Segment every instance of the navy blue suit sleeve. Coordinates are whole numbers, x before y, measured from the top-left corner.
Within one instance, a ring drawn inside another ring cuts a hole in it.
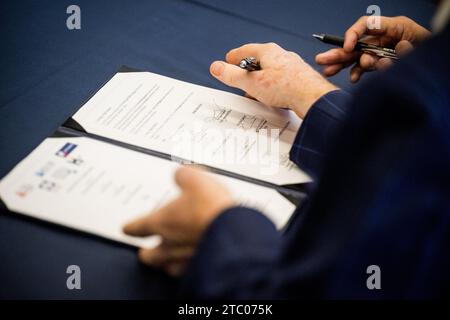
[[[447,253],[450,241],[450,221],[448,196],[450,188],[450,87],[450,73],[441,66],[450,54],[450,25],[445,33],[437,36],[384,72],[376,74],[356,92],[349,114],[345,115],[347,104],[341,92],[330,93],[315,104],[304,123],[292,151],[292,159],[300,164],[309,156],[313,159],[315,154],[326,154],[316,188],[299,210],[299,219],[292,221],[289,229],[281,236],[270,222],[255,210],[235,208],[226,211],[210,226],[188,271],[185,287],[189,297],[198,298],[347,298],[385,298],[389,299],[445,297],[449,292],[449,276],[450,260]],[[378,265],[382,273],[382,290],[370,290],[367,285],[368,275],[366,270],[369,265]],[[329,141],[333,135],[340,135],[333,141]],[[346,124],[339,128],[344,117]]]
[[[313,177],[317,177],[324,158],[328,151],[336,132],[345,119],[350,104],[351,94],[341,90],[337,90],[329,93],[320,98],[309,110],[303,122],[294,142],[290,152],[290,157],[293,162]]]
[[[236,298],[255,297],[260,292],[260,298],[267,298],[264,294],[267,290],[258,290],[258,288],[266,288],[272,284],[267,283],[275,271],[270,269],[275,267],[275,262],[279,254],[282,236],[268,219],[256,210],[243,207],[234,207],[223,212],[212,224],[207,230],[185,277],[181,288],[181,295],[190,298],[211,298],[232,297]],[[348,103],[351,97],[347,92],[336,90],[320,98],[310,110],[301,127],[291,151],[291,158],[296,164],[308,166],[310,174],[315,173],[318,167],[318,163],[326,153],[332,136],[345,117]]]
[[[276,229],[272,222],[256,210],[243,207],[234,207],[223,212],[208,228],[200,244],[196,255],[192,260],[183,281],[181,288],[181,296],[187,298],[206,298],[211,299],[225,297],[243,298],[249,296],[250,291],[254,297],[258,287],[263,287],[277,256],[281,238],[281,234]]]

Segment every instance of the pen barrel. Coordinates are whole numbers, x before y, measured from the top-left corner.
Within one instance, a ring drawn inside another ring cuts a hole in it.
[[[341,47],[343,47],[344,43],[344,38],[338,36],[330,35],[324,35],[323,42],[327,43],[328,44],[335,45]],[[358,41],[355,46],[354,50],[358,51],[362,51],[365,49],[375,49],[379,48],[373,45],[364,43],[365,42]]]
[[[322,41],[329,44],[338,46],[342,47],[344,43],[344,38],[338,36],[330,35],[324,35],[323,39]]]
[[[354,50],[367,53],[381,57],[386,57],[392,59],[398,59],[395,49],[381,47],[373,44],[358,41],[355,46]],[[325,43],[341,47],[343,47],[344,43],[344,38],[338,36],[330,35],[326,35],[322,34],[321,40]]]

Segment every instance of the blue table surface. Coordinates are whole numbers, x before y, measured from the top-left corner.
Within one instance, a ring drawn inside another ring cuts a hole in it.
[[[318,32],[342,34],[373,2],[364,0],[266,1],[262,0],[234,1],[207,0],[183,1],[154,0],[150,1],[76,1],[81,9],[81,30],[67,30],[66,25],[66,9],[73,1],[10,1],[0,2],[0,30],[2,46],[0,64],[0,178],[62,123],[122,65],[143,69],[199,84],[236,92],[220,84],[209,75],[208,69],[211,61],[222,58],[228,50],[248,42],[274,42],[303,56],[306,61],[313,63],[315,54],[328,48],[310,37],[311,33]],[[77,232],[9,213],[3,209],[0,214],[0,298],[81,298],[144,299],[173,297],[177,282],[157,271],[140,265],[132,248]],[[407,15],[427,27],[434,10],[433,2],[422,0],[401,0],[397,1],[378,1],[383,16]],[[80,265],[82,272],[82,290],[68,290],[66,286],[66,267],[72,264]],[[346,72],[331,79],[345,89],[352,89]]]

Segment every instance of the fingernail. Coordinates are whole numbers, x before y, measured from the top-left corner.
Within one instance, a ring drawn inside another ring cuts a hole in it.
[[[213,74],[214,75],[218,77],[222,75],[225,65],[221,62],[214,62],[211,67],[211,71]]]

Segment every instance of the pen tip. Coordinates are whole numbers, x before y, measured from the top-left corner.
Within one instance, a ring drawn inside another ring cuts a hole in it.
[[[316,34],[312,34],[313,37],[320,40],[323,40],[323,35]]]

